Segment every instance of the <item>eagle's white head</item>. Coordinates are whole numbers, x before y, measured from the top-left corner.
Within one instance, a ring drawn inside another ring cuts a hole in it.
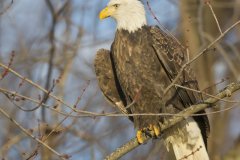
[[[146,19],[145,10],[143,4],[138,0],[110,0],[110,1],[107,6],[107,7],[102,10],[99,15],[99,18],[102,19],[109,17],[113,17],[117,22],[117,29],[124,29],[130,31],[128,32],[133,32],[142,27],[142,26],[147,24]]]

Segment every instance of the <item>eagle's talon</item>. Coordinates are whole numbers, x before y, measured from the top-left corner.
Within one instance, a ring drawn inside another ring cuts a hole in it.
[[[148,136],[154,138],[158,138],[160,134],[160,126],[155,124],[153,125],[154,124],[150,124],[149,127],[146,127],[138,130],[136,136],[138,143],[140,144],[144,143],[144,137]]]
[[[159,137],[160,133],[160,126],[156,125],[153,125],[153,130],[156,137]]]
[[[151,137],[157,138],[160,134],[160,126],[155,124],[150,124],[148,130],[149,132],[147,133],[149,133]]]
[[[139,144],[143,144],[144,140],[143,138],[145,133],[144,133],[143,129],[141,129],[137,131],[136,137]]]

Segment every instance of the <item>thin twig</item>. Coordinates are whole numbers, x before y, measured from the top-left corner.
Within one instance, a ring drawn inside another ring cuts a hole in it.
[[[222,45],[218,43],[216,43],[215,46],[217,50],[222,56],[226,62],[230,70],[233,74],[236,79],[240,78],[239,77],[239,72],[237,68],[237,67],[234,66],[234,64],[231,59],[229,55],[230,54],[227,54]],[[214,38],[209,34],[205,32],[203,32],[203,33],[204,39],[205,37],[208,41],[212,41]]]
[[[0,67],[5,68],[3,69],[8,69],[8,71],[12,73],[21,79],[23,79],[30,84],[40,90],[46,93],[50,92],[39,85],[35,83],[31,80],[27,78],[24,77],[17,72],[12,69],[1,63],[0,62]],[[48,95],[54,99],[67,107],[72,110],[73,110],[77,113],[82,114],[86,114],[90,115],[95,116],[95,113],[93,112],[88,111],[78,110],[73,107],[65,102],[61,99],[51,93]]]
[[[46,141],[51,134],[55,132],[66,119],[70,117],[70,115],[75,111],[71,110],[58,124],[53,128],[55,129],[52,129],[50,133],[45,137],[43,141]],[[83,89],[83,91],[79,97],[78,97],[76,102],[74,106],[76,107],[74,108],[76,108],[82,97],[90,83],[88,80],[87,86]]]
[[[164,91],[164,95],[166,95],[166,94],[174,85],[180,77],[185,68],[197,59],[203,54],[206,52],[221,39],[231,30],[235,27],[240,24],[240,20],[236,22],[222,33],[222,34],[213,41],[205,48],[192,59],[188,62],[184,64],[181,68],[179,72],[175,78],[172,82]]]
[[[240,101],[225,100],[217,97],[214,95],[209,94],[205,92],[191,88],[177,84],[175,84],[175,86],[180,88],[194,92],[199,93],[203,95],[205,95],[209,97],[218,99],[220,101],[228,103],[240,103]]]
[[[65,8],[66,8],[69,1],[66,1],[60,9],[56,12],[52,3],[51,0],[45,0],[46,3],[49,10],[51,14],[52,21],[51,26],[49,32],[49,37],[50,46],[49,53],[48,68],[45,85],[45,89],[50,90],[51,86],[50,86],[53,70],[54,64],[53,64],[56,52],[55,37],[55,31],[57,23],[58,18],[61,13],[62,12],[63,12]],[[49,93],[44,93],[43,100],[44,103],[46,103],[48,99],[49,95]],[[45,109],[43,106],[41,115],[42,117],[42,121],[45,122]]]
[[[24,128],[14,119],[6,112],[0,107],[0,112],[7,118],[17,126],[22,132],[36,141],[40,144],[45,147],[60,158],[61,159],[65,160],[67,159],[62,156],[62,155],[52,148],[45,143],[44,142],[33,135],[27,130]]]
[[[150,12],[153,17],[157,22],[160,27],[165,31],[166,31],[166,33],[170,35],[175,41],[176,39],[176,41],[179,45],[183,47],[181,43],[179,41],[167,28],[162,25],[157,17],[152,10],[150,5],[149,0],[147,0],[147,5]]]
[[[0,16],[2,16],[6,11],[7,13],[7,9],[8,11],[13,4],[14,2],[15,1],[11,0],[10,4],[4,9],[2,10],[4,11],[0,12]],[[3,3],[3,2],[2,1],[2,3]]]
[[[46,3],[49,10],[51,14],[52,21],[48,36],[50,44],[49,55],[48,64],[47,77],[46,75],[45,89],[49,90],[50,86],[51,78],[52,78],[53,66],[53,62],[55,55],[56,46],[55,45],[55,31],[58,15],[56,14],[55,13],[54,7],[51,1],[52,0],[45,0]],[[49,93],[44,93],[43,99],[43,103],[46,103],[48,99],[50,91]],[[40,108],[42,109],[41,115],[42,117],[42,121],[45,122],[45,109],[44,107]]]
[[[208,0],[206,3],[209,7],[211,11],[217,25],[218,29],[220,33],[220,34],[224,34],[223,33],[218,20],[212,6]]]

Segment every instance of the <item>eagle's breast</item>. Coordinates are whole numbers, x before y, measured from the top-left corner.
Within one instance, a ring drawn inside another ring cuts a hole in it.
[[[161,65],[158,60],[151,45],[152,40],[147,28],[143,28],[133,33],[123,30],[118,30],[115,36],[115,39],[112,45],[111,52],[112,59],[114,63],[114,68],[116,69],[116,73],[117,77],[129,104],[133,101],[136,103],[130,108],[132,113],[161,113],[161,96],[163,92],[164,85],[164,81],[161,82]],[[144,127],[151,123],[153,124],[159,122],[159,116],[135,116],[134,119],[135,126],[140,126],[140,128]]]

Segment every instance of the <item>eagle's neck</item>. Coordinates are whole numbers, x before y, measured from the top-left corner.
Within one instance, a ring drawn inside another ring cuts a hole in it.
[[[115,17],[117,22],[117,29],[120,30],[122,29],[125,30],[129,31],[130,33],[135,31],[139,29],[145,25],[147,24],[147,22],[144,9],[140,10],[140,11],[136,13],[137,12],[127,13],[129,14],[124,14],[124,16]]]

